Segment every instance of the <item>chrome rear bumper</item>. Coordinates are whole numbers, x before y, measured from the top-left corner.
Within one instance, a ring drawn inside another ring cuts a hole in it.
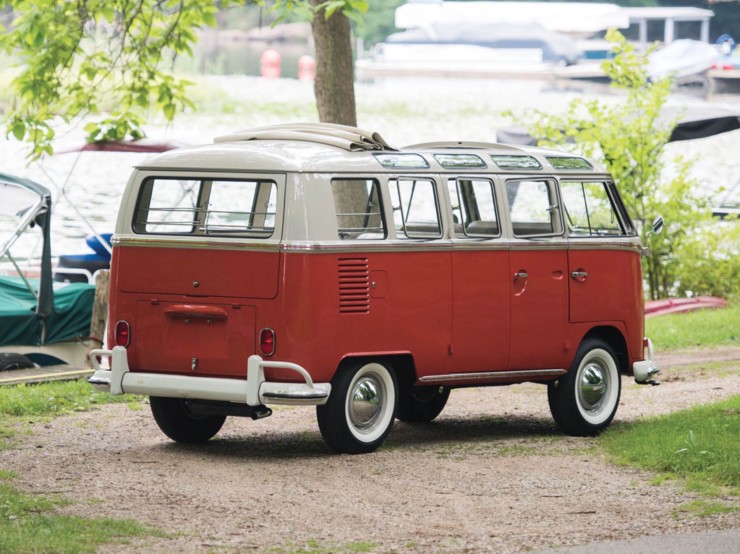
[[[117,346],[110,350],[97,349],[90,352],[90,359],[95,373],[87,380],[91,385],[100,390],[109,391],[113,395],[132,394],[232,402],[256,406],[271,404],[304,405],[321,405],[327,403],[332,386],[328,383],[314,383],[307,371],[299,365],[287,362],[265,361],[259,356],[253,355],[248,358],[247,380],[237,379],[137,372],[130,372],[125,347]],[[276,368],[287,369],[297,373],[303,378],[304,383],[286,383],[265,381],[264,368]],[[110,369],[105,369],[100,366],[98,357],[110,357]]]

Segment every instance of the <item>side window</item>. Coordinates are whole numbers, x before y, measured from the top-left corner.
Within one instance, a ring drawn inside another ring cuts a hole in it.
[[[451,201],[456,235],[471,237],[490,237],[499,235],[499,228],[494,194],[493,183],[486,179],[457,178],[448,180],[448,185]]]
[[[442,233],[434,181],[427,179],[399,178],[389,180],[389,186],[394,217],[394,223],[397,238],[415,238],[428,239],[441,237]]]
[[[161,234],[225,236],[246,236],[254,238],[267,238],[273,234],[275,222],[277,191],[275,182],[252,180],[229,180],[152,178],[145,181],[141,188],[135,212],[133,226],[134,232],[144,234]]]
[[[599,236],[620,236],[626,234],[625,227],[621,221],[606,188],[606,184],[602,182],[561,182],[561,188],[563,201],[565,208],[565,216],[569,235],[578,237]]]
[[[533,236],[542,236],[559,234],[559,227],[557,219],[557,200],[554,183],[543,180],[523,180],[519,181],[507,181],[506,188],[514,235],[522,237]]]
[[[331,183],[336,215],[338,234],[341,239],[384,239],[387,235],[381,207],[380,194],[380,188],[377,181],[370,179],[334,179]]]

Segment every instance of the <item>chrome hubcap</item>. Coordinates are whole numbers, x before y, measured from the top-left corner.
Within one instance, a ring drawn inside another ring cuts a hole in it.
[[[385,398],[384,388],[381,382],[374,376],[367,376],[363,377],[357,381],[349,397],[349,415],[352,425],[360,430],[368,430],[373,428],[377,423],[380,418]]]
[[[590,411],[598,410],[603,402],[607,392],[608,386],[608,378],[604,369],[601,365],[592,362],[583,368],[579,385],[578,395],[582,405],[585,410]]]

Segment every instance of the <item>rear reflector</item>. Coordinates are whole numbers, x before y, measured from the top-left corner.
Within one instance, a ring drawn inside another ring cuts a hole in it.
[[[116,322],[115,331],[115,341],[118,346],[128,347],[130,343],[130,326],[128,322],[124,320]]]
[[[263,355],[267,356],[271,356],[275,351],[275,331],[269,328],[265,328],[260,331],[259,343],[260,345],[260,350]]]

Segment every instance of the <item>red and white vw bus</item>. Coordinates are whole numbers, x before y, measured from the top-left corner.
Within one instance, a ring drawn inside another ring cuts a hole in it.
[[[108,349],[93,354],[110,358],[110,370],[97,363],[90,382],[113,392],[149,395],[155,422],[176,442],[206,441],[218,432],[227,416],[266,417],[272,404],[315,405],[320,432],[332,450],[351,453],[371,452],[382,444],[395,420],[428,423],[442,411],[452,388],[534,382],[546,384],[553,418],[565,433],[591,436],[610,424],[619,402],[622,373],[644,384],[657,372],[645,334],[640,241],[610,175],[583,158],[549,151],[483,143],[429,143],[393,150],[378,135],[340,126],[307,124],[253,129],[217,139],[215,144],[167,152],[136,168],[124,196],[113,241]]]

